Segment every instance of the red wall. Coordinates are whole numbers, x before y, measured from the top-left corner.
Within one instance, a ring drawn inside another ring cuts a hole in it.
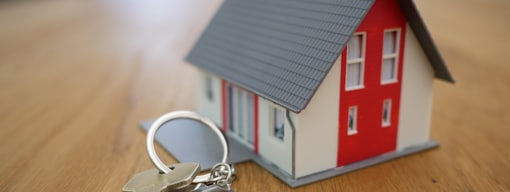
[[[377,0],[372,8],[356,32],[366,32],[366,45],[364,79],[364,84],[365,88],[359,90],[345,91],[346,63],[346,54],[344,49],[341,60],[341,77],[339,119],[339,141],[337,165],[340,166],[344,165],[395,150],[396,147],[402,76],[402,63],[403,59],[406,29],[406,21],[396,0]],[[400,47],[398,62],[397,83],[381,85],[381,70],[383,47],[384,30],[400,28]],[[347,135],[347,128],[348,108],[351,106],[358,106],[357,135]],[[391,116],[391,126],[382,128],[382,108],[384,99],[392,99]]]

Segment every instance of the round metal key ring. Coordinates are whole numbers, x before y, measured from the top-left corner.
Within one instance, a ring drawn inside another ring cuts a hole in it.
[[[164,173],[168,173],[172,170],[166,166],[161,160],[158,156],[155,151],[154,144],[154,138],[157,131],[164,124],[172,120],[181,119],[189,119],[197,121],[205,125],[213,131],[218,137],[221,143],[224,152],[222,158],[221,163],[226,163],[229,154],[229,150],[226,138],[220,129],[216,125],[213,121],[207,118],[201,116],[196,113],[188,111],[175,111],[166,114],[158,118],[151,126],[148,131],[146,144],[149,157],[158,170]],[[211,175],[209,172],[208,174],[197,176],[193,181],[193,183],[205,183],[210,182]]]

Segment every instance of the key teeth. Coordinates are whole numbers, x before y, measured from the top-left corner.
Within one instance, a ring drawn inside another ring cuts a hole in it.
[[[146,192],[169,191],[190,191],[195,186],[191,185],[193,179],[200,171],[200,167],[198,163],[183,163],[179,164],[174,164],[174,169],[168,175],[164,174],[160,174],[157,169],[153,169],[144,171],[133,176],[126,184],[123,188],[123,192]]]
[[[170,186],[165,187],[161,190],[159,191],[162,192],[188,192],[194,190],[195,186],[191,185],[188,185],[182,188],[174,189],[176,188],[170,188]]]
[[[196,187],[192,192],[232,192],[233,190],[228,186],[226,186],[226,187],[215,184],[207,185],[202,184],[202,185]]]

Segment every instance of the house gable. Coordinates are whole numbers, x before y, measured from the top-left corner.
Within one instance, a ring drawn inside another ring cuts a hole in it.
[[[305,1],[281,0],[226,0],[186,58],[189,62],[226,80],[242,87],[268,100],[298,113],[306,107],[350,38],[363,20],[375,0],[327,0]],[[435,76],[446,81],[453,82],[452,78],[423,23],[412,0],[397,0],[412,29],[415,33],[435,72]]]

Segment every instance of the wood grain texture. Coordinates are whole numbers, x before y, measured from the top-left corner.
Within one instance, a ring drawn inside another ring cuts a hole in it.
[[[30,1],[0,1],[0,191],[119,191],[128,179],[137,172],[153,167],[145,154],[145,135],[138,127],[138,122],[173,110],[194,109],[194,92],[196,70],[182,60],[220,4],[220,0],[180,0],[126,1],[116,0],[94,1],[62,0]],[[510,191],[510,53],[508,47],[510,40],[510,2],[506,0],[415,0],[443,56],[457,81],[454,86],[437,80],[435,87],[431,136],[442,144],[440,148],[410,156],[299,188],[294,191]],[[255,163],[238,164],[239,177],[233,186],[236,191],[293,191]],[[176,161],[165,154],[164,161],[171,163]],[[158,147],[158,154],[165,153]]]

